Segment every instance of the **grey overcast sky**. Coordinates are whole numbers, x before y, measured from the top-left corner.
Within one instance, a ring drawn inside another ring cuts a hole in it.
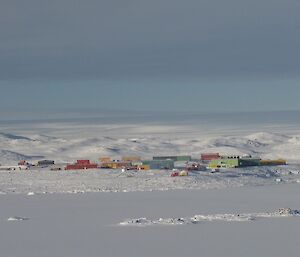
[[[167,96],[170,90],[179,91],[172,94],[173,99],[181,100],[184,86],[188,96],[196,98],[203,97],[200,93],[213,91],[217,99],[221,99],[225,89],[232,90],[240,89],[240,97],[245,92],[251,94],[252,87],[259,103],[263,96],[267,96],[259,108],[263,110],[276,109],[276,105],[271,99],[280,99],[280,95],[285,94],[277,109],[300,109],[300,105],[294,95],[300,95],[300,0],[146,0],[13,0],[1,0],[0,7],[0,80],[1,94],[15,97],[20,106],[35,107],[39,101],[33,104],[23,98],[24,90],[28,94],[35,94],[38,99],[44,94],[49,94],[49,108],[53,102],[58,106],[72,108],[76,103],[58,97],[54,94],[59,90],[67,92],[70,98],[77,99],[84,90],[107,96],[100,102],[91,104],[88,96],[82,99],[81,107],[104,107],[111,103],[108,99],[117,94],[117,99],[122,98],[121,93],[128,97],[134,92],[135,96],[145,98],[143,103],[128,104],[128,109],[155,109],[145,95],[154,93],[144,88],[153,87],[159,95]],[[253,107],[250,103],[244,106],[243,101],[237,101],[235,105],[221,101],[222,105],[215,104],[214,109],[231,110],[236,106],[241,109],[258,109],[254,99]],[[191,104],[191,109],[201,108],[205,110],[212,107],[208,100],[203,99],[201,104]],[[12,105],[6,97],[2,97],[0,107],[5,109]],[[157,104],[158,108],[175,108],[161,99]],[[187,105],[177,103],[178,109]],[[125,107],[115,103],[116,109]],[[77,90],[71,90],[73,82]],[[289,96],[285,90],[291,91]]]

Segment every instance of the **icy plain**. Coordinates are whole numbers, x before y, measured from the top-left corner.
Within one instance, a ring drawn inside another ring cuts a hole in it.
[[[0,217],[0,250],[1,256],[10,257],[54,257],[69,256],[75,257],[88,256],[92,257],[96,256],[117,257],[126,256],[139,257],[162,256],[166,257],[197,256],[213,257],[217,256],[244,257],[263,256],[269,257],[299,256],[299,217],[262,218],[254,221],[238,222],[219,221],[215,222],[201,222],[197,225],[169,226],[121,226],[117,224],[130,218],[147,217],[154,219],[170,217],[188,217],[195,214],[212,215],[227,213],[268,213],[283,207],[288,207],[292,209],[299,209],[300,184],[282,184],[270,186],[196,190],[179,190],[163,192],[96,193],[82,194],[58,194],[29,196],[21,194],[0,195],[1,212]],[[8,221],[7,219],[14,216],[27,218],[26,220]]]
[[[137,155],[148,158],[158,154],[191,154],[194,158],[204,151],[219,152],[225,154],[245,154],[258,155],[264,158],[286,158],[290,165],[279,167],[266,167],[228,170],[213,174],[205,172],[191,173],[189,177],[171,178],[169,172],[163,171],[135,172],[122,174],[118,171],[105,170],[77,171],[51,171],[47,169],[24,171],[0,171],[0,256],[10,257],[127,256],[135,257],[146,256],[178,257],[185,256],[228,256],[233,257],[246,256],[264,256],[268,257],[299,256],[299,218],[297,214],[300,207],[299,199],[300,189],[300,135],[298,115],[294,113],[292,119],[287,121],[284,113],[281,120],[260,118],[256,123],[248,117],[243,120],[231,118],[229,123],[222,115],[222,120],[217,122],[202,117],[201,122],[195,122],[194,118],[181,121],[166,120],[162,122],[110,123],[106,121],[78,120],[68,122],[62,121],[0,121],[0,164],[5,165],[15,164],[19,159],[26,159],[33,162],[40,159],[54,159],[59,162],[71,162],[79,158],[88,158],[96,161],[99,156],[108,155],[119,157],[123,155]],[[186,226],[165,226],[166,221],[192,221],[197,218],[197,224],[186,222]],[[161,223],[154,226],[126,226],[136,220],[146,221],[150,224],[157,221]],[[291,211],[282,215],[280,208]]]

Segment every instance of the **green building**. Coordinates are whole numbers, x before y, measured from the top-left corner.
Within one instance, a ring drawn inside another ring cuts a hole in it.
[[[260,163],[261,159],[259,158],[242,158],[240,159],[239,160],[239,167],[243,167],[256,166],[260,166]]]
[[[235,168],[240,167],[259,166],[260,164],[260,159],[258,158],[245,158],[237,156],[228,157],[224,157],[220,159],[216,159],[211,161],[208,166],[210,167],[208,168]]]
[[[210,168],[235,168],[239,166],[239,159],[229,159],[225,158],[227,159],[219,159],[211,160],[208,166]]]
[[[146,161],[142,161],[143,165],[149,165],[150,169],[173,169],[174,167],[174,161],[172,160],[144,160]]]
[[[152,158],[154,159],[152,160],[166,160],[181,161],[191,161],[192,157],[191,159],[191,156],[156,156]]]

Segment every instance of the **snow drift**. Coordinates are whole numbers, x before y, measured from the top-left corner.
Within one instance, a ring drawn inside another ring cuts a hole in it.
[[[272,212],[252,213],[230,214],[222,214],[200,215],[195,215],[191,217],[179,218],[164,218],[152,219],[144,218],[130,219],[119,223],[119,225],[124,226],[142,226],[163,225],[181,225],[198,224],[204,222],[215,222],[219,221],[230,222],[237,222],[254,221],[258,219],[267,218],[292,217],[300,217],[300,212],[297,210],[293,210],[289,208],[282,208]]]

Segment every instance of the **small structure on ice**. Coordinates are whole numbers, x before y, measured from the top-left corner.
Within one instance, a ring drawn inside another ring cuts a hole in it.
[[[6,220],[9,221],[24,221],[29,220],[29,218],[16,216],[12,216],[14,217],[10,217]]]

